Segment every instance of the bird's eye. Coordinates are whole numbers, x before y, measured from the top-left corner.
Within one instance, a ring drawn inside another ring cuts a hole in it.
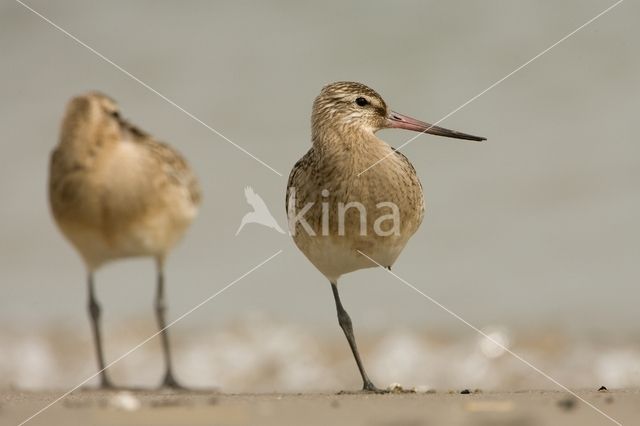
[[[358,97],[355,101],[357,105],[363,107],[369,104],[368,100],[363,97]]]
[[[115,110],[113,111],[111,111],[110,114],[112,117],[119,120],[120,118],[120,116],[119,111]]]

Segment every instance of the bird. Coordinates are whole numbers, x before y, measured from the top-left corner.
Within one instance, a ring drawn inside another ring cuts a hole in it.
[[[254,191],[252,187],[246,186],[244,191],[246,200],[249,205],[253,207],[254,210],[244,215],[242,219],[239,227],[235,235],[237,236],[246,224],[251,223],[255,223],[263,225],[273,229],[282,234],[286,233],[281,228],[271,213],[263,199]]]
[[[160,141],[123,118],[116,100],[100,92],[94,91],[73,97],[67,104],[61,126],[59,140],[50,157],[48,189],[50,207],[55,222],[63,235],[80,254],[87,271],[88,308],[100,375],[100,389],[116,388],[106,371],[100,320],[102,310],[95,294],[94,273],[105,264],[119,259],[137,257],[150,257],[155,260],[156,274],[155,314],[160,332],[166,371],[160,387],[179,389],[184,388],[176,379],[173,371],[167,330],[164,267],[169,252],[181,238],[196,216],[201,202],[201,192],[197,178],[182,155],[167,144]]]
[[[366,372],[357,347],[351,318],[343,306],[338,289],[338,280],[343,275],[360,269],[381,266],[390,269],[413,234],[418,230],[426,211],[422,186],[414,167],[405,156],[374,134],[381,129],[393,128],[474,141],[482,141],[486,138],[458,132],[429,124],[391,110],[376,91],[359,82],[334,82],[323,87],[313,104],[311,120],[311,148],[294,166],[289,175],[285,200],[290,232],[296,245],[305,256],[328,280],[331,285],[339,324],[349,344],[363,382],[362,392],[385,392],[374,385]]]

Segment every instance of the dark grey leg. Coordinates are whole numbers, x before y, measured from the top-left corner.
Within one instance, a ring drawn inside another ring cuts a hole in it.
[[[91,320],[94,342],[97,354],[98,365],[100,373],[100,388],[107,389],[115,387],[107,375],[103,353],[101,333],[100,323],[101,309],[95,297],[93,274],[91,271],[88,275],[88,308]]]
[[[348,314],[342,305],[338,292],[337,283],[331,283],[333,293],[336,305],[338,320],[339,324],[343,331],[347,339],[355,359],[363,381],[363,391],[381,393],[384,392],[377,388],[368,377],[360,358],[356,343],[351,320]]]
[[[185,388],[178,383],[173,374],[169,343],[168,332],[166,328],[166,321],[165,317],[166,309],[165,293],[164,288],[164,277],[162,263],[158,261],[157,276],[157,290],[155,304],[155,308],[158,326],[161,331],[161,339],[166,368],[164,378],[161,386],[174,389],[183,389]]]

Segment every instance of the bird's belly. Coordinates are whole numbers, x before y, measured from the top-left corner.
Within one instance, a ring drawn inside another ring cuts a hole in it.
[[[179,239],[197,214],[198,206],[191,199],[187,190],[181,187],[165,187],[161,192],[140,179],[126,184],[117,180],[96,181],[88,178],[69,182],[74,191],[69,198],[59,197],[52,204],[53,215],[62,232],[78,251],[90,269],[95,269],[106,262],[120,258],[146,256],[163,257]]]
[[[333,282],[341,275],[378,264],[387,267],[393,264],[410,238],[420,226],[424,213],[424,202],[421,185],[415,171],[404,157],[390,157],[385,164],[370,170],[363,178],[359,178],[354,171],[363,170],[385,154],[378,152],[378,157],[367,157],[354,166],[350,163],[339,166],[339,160],[316,166],[311,170],[296,173],[290,183],[288,203],[289,226],[296,244],[314,266]]]
[[[360,236],[356,238],[349,238],[337,236],[314,236],[304,235],[294,239],[298,247],[315,267],[330,281],[335,283],[340,276],[361,269],[379,266],[388,267],[392,266],[408,241],[409,236],[386,237],[366,236]]]
[[[135,234],[131,233],[117,236],[113,234],[106,235],[97,228],[88,227],[72,223],[60,223],[60,227],[63,233],[76,249],[84,260],[90,270],[94,270],[107,262],[121,258],[143,256],[149,256],[153,254],[150,241],[145,241],[141,238],[139,232]]]
[[[90,269],[94,270],[106,263],[113,260],[130,257],[143,257],[148,256],[163,257],[168,251],[181,237],[190,223],[190,220],[175,221],[176,218],[166,214],[156,214],[128,223],[118,223],[115,227],[112,222],[109,227],[86,226],[75,222],[58,222],[63,233],[71,242],[83,258]]]

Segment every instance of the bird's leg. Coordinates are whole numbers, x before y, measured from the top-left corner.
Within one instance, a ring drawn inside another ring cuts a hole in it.
[[[370,392],[380,393],[384,392],[376,387],[369,378],[363,366],[355,340],[351,319],[341,303],[337,286],[337,283],[331,283],[333,293],[336,305],[338,320],[339,324],[343,331],[347,339],[355,359],[363,381],[363,391]]]
[[[162,347],[165,363],[165,375],[161,385],[161,387],[165,387],[175,389],[184,389],[184,387],[178,383],[173,374],[168,335],[165,316],[166,310],[166,306],[164,286],[164,276],[162,262],[158,260],[157,265],[157,290],[155,302],[155,308],[158,325],[161,336]]]
[[[95,297],[94,287],[93,272],[89,272],[88,277],[88,310],[90,315],[94,340],[97,356],[100,378],[100,388],[105,389],[112,389],[114,386],[108,376],[106,370],[102,346],[102,341],[100,323],[101,309]]]

